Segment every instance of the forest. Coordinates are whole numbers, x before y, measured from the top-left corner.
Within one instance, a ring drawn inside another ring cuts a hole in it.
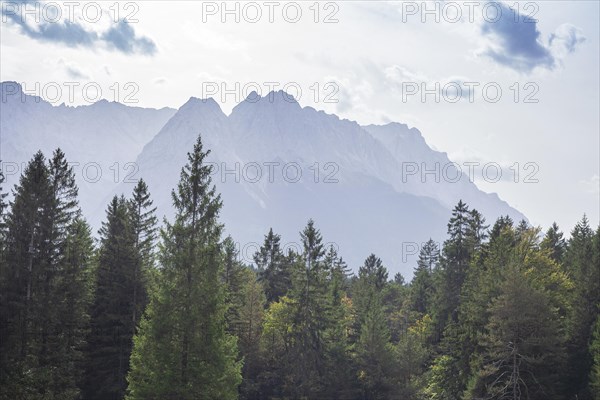
[[[219,214],[223,204],[211,179],[211,166],[206,160],[208,153],[199,136],[172,192],[173,219],[158,220],[148,186],[140,179],[132,194],[116,196],[109,202],[101,229],[94,235],[79,206],[74,172],[60,148],[48,155],[35,153],[7,199],[7,187],[0,188],[0,370],[1,400],[82,400],[377,399],[533,399],[600,399],[600,227],[593,229],[584,214],[566,239],[556,223],[544,230],[505,216],[488,223],[481,213],[459,200],[449,216],[446,239],[440,247],[431,239],[421,249],[410,283],[399,274],[391,277],[381,259],[370,253],[354,275],[335,247],[327,247],[316,222],[309,219],[298,235],[303,251],[283,250],[280,235],[269,229],[250,266],[240,260],[234,238],[224,236]]]

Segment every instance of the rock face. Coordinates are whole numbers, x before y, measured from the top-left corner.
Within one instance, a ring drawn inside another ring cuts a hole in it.
[[[100,102],[87,107],[55,107],[42,103],[9,102],[8,113],[2,112],[2,158],[26,161],[38,147],[47,152],[58,146],[63,147],[70,160],[95,160],[109,167],[116,162],[124,163],[137,156],[129,171],[122,170],[116,184],[110,168],[110,177],[94,184],[82,185],[82,208],[96,228],[104,216],[103,211],[110,195],[130,192],[136,179],[143,177],[147,182],[158,209],[159,216],[172,214],[170,191],[177,183],[188,152],[200,133],[214,168],[213,179],[223,198],[222,220],[228,233],[239,243],[242,257],[249,263],[270,226],[281,235],[285,247],[299,248],[299,232],[310,217],[315,220],[326,241],[336,246],[352,268],[356,269],[372,251],[382,258],[392,274],[398,271],[410,278],[418,246],[428,239],[443,240],[451,208],[461,199],[480,211],[491,221],[501,215],[510,215],[515,221],[525,217],[495,195],[482,192],[465,175],[459,175],[445,153],[436,152],[429,147],[418,130],[399,123],[365,126],[307,107],[302,107],[289,95],[283,92],[273,92],[262,98],[254,93],[234,108],[228,117],[214,100],[192,98],[177,111],[133,108],[116,103]],[[423,175],[420,171],[437,169],[440,173]],[[126,171],[130,173],[128,181],[124,181]]]

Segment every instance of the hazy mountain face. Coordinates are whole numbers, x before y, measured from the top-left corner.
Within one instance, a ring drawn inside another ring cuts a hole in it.
[[[101,217],[107,202],[107,196],[116,185],[126,179],[133,181],[138,174],[135,165],[135,160],[145,144],[147,144],[176,111],[167,107],[160,110],[126,106],[122,104],[103,100],[88,106],[69,107],[64,105],[54,106],[40,98],[24,94],[16,82],[3,82],[1,86],[0,137],[0,159],[10,188],[16,182],[25,165],[39,149],[49,158],[53,152],[58,146],[64,151],[69,162],[73,164],[76,172],[81,204],[86,214],[91,221],[97,222]]]
[[[130,193],[134,182],[142,176],[147,182],[160,215],[171,215],[171,190],[177,183],[180,171],[198,134],[202,135],[204,146],[212,151],[208,158],[214,165],[213,179],[223,199],[222,223],[239,244],[242,257],[249,263],[270,226],[281,235],[284,246],[300,248],[299,233],[310,217],[315,220],[326,241],[337,247],[350,266],[356,268],[372,251],[381,257],[392,273],[399,271],[410,277],[419,245],[431,236],[438,241],[443,239],[451,209],[461,198],[492,221],[498,216],[507,214],[517,220],[524,216],[494,195],[482,192],[464,175],[457,175],[445,154],[434,151],[428,146],[418,130],[394,123],[383,126],[363,126],[308,107],[302,107],[284,92],[275,92],[262,98],[254,94],[234,108],[230,116],[225,115],[215,101],[192,98],[177,111],[134,108],[115,103],[101,102],[85,107],[55,107],[43,102],[13,100],[2,104],[2,157],[7,161],[26,162],[38,148],[49,154],[52,148],[61,146],[71,161],[96,162],[102,165],[108,175],[96,183],[80,182],[81,201],[85,214],[96,228],[101,223],[108,198],[114,194]],[[117,180],[111,167],[119,162],[120,173]],[[439,174],[422,174],[422,169],[436,170]]]

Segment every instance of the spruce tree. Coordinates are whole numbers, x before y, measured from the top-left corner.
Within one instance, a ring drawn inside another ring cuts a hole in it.
[[[91,330],[88,340],[88,348],[86,378],[86,399],[123,399],[127,385],[126,378],[129,367],[129,359],[132,349],[132,340],[136,324],[132,319],[135,306],[132,295],[136,286],[135,271],[138,265],[138,255],[135,245],[135,237],[131,224],[129,204],[123,196],[119,197],[115,196],[111,201],[106,212],[106,218],[99,232],[101,237],[96,274],[96,284],[94,301],[91,310]]]
[[[79,372],[81,368],[81,354],[87,321],[86,309],[89,299],[88,282],[92,247],[89,232],[81,231],[80,211],[77,202],[77,188],[73,170],[68,164],[62,151],[57,149],[48,163],[40,151],[35,154],[15,188],[11,211],[7,218],[6,261],[0,280],[2,286],[1,309],[3,323],[2,334],[2,381],[8,384],[6,392],[9,397],[74,399],[79,396]],[[81,240],[75,241],[76,236]]]
[[[4,256],[4,248],[6,232],[5,215],[5,211],[7,207],[5,200],[8,194],[3,191],[3,184],[5,180],[5,177],[2,170],[0,170],[0,260],[4,261],[3,254]]]
[[[93,294],[94,247],[90,227],[83,218],[77,217],[69,226],[67,234],[64,256],[63,272],[57,286],[58,292],[64,294],[61,302],[56,305],[61,316],[61,346],[60,350],[63,356],[61,363],[62,377],[71,388],[82,388],[85,383],[84,368],[86,364],[85,353],[89,331],[89,309],[92,302]],[[80,398],[79,394],[75,393],[74,398]]]
[[[218,223],[218,216],[222,203],[211,182],[212,167],[205,162],[209,151],[205,152],[199,136],[192,152],[188,154],[188,164],[182,169],[178,186],[172,193],[173,204],[176,211],[175,220],[170,224],[167,220],[161,234],[162,242],[159,253],[161,274],[156,293],[152,298],[135,340],[129,377],[128,399],[205,399],[224,400],[237,398],[241,375],[241,364],[237,359],[237,345],[234,337],[225,332],[225,292],[220,278],[221,270],[221,249],[220,238],[223,226]]]
[[[436,323],[440,328],[449,322],[456,322],[461,290],[473,252],[473,248],[477,245],[474,226],[477,224],[471,219],[472,214],[465,203],[460,201],[452,212],[452,216],[448,224],[448,233],[449,237],[444,243],[442,268],[438,288],[436,288],[435,311]]]
[[[353,301],[355,305],[356,315],[355,328],[358,335],[355,348],[355,355],[358,368],[357,377],[362,389],[364,399],[376,399],[388,397],[393,387],[392,381],[393,369],[393,348],[390,342],[389,328],[385,316],[382,298],[382,291],[387,281],[388,273],[381,260],[372,253],[359,269],[358,279],[355,283],[353,294]]]
[[[363,279],[367,283],[372,286],[377,290],[381,290],[387,282],[388,276],[388,271],[383,265],[382,261],[374,254],[370,254],[367,258],[364,263],[359,269],[359,279]]]
[[[286,294],[291,285],[291,276],[289,266],[280,247],[280,236],[273,233],[272,227],[264,239],[264,243],[254,256],[254,261],[257,267],[260,281],[263,283],[268,303],[276,301],[282,296]]]
[[[448,225],[448,232],[449,238],[444,242],[442,262],[439,272],[434,275],[434,297],[432,311],[436,333],[436,339],[441,339],[439,346],[444,358],[436,360],[447,369],[438,368],[436,372],[440,376],[446,372],[446,377],[441,378],[442,383],[452,380],[452,385],[443,390],[451,396],[459,397],[466,386],[469,373],[470,352],[474,346],[472,333],[464,329],[469,325],[464,323],[462,312],[463,306],[469,286],[464,284],[481,268],[479,259],[487,249],[484,241],[488,236],[484,217],[475,210],[470,210],[464,202],[460,201],[454,209]]]
[[[415,270],[413,279],[411,283],[411,307],[413,310],[423,314],[430,312],[433,298],[433,276],[434,270],[437,270],[439,262],[439,250],[437,244],[430,238],[421,249]]]
[[[592,340],[590,344],[590,353],[592,357],[593,363],[592,369],[590,373],[590,392],[595,394],[593,398],[596,400],[600,399],[600,316],[598,316],[595,323],[593,335]]]
[[[569,365],[567,385],[567,392],[572,395],[577,395],[582,398],[589,398],[588,381],[592,364],[591,356],[588,349],[596,316],[600,313],[600,263],[594,261],[594,233],[590,227],[586,215],[577,224],[571,233],[565,261],[567,270],[573,279],[574,289],[572,304],[572,309],[569,319],[569,338],[568,343]]]
[[[560,334],[559,317],[551,306],[548,296],[530,283],[527,275],[517,265],[506,270],[505,282],[502,284],[500,296],[495,299],[490,306],[490,319],[486,329],[488,333],[480,338],[484,349],[482,366],[477,372],[477,379],[468,398],[513,399],[528,398],[534,400],[548,400],[558,398],[557,374],[562,352],[562,339]]]
[[[327,383],[324,388],[323,394],[324,398],[335,399],[350,398],[356,393],[355,374],[356,373],[351,356],[350,330],[352,326],[352,320],[351,303],[346,293],[350,271],[343,259],[339,255],[333,245],[328,249],[324,260],[326,267],[330,272],[326,308],[328,323],[323,333],[325,361],[325,375],[324,379]]]
[[[551,226],[546,232],[545,236],[541,244],[542,248],[549,251],[553,260],[559,263],[562,263],[566,252],[567,245],[562,233],[559,228],[555,221]]]
[[[490,231],[489,236],[490,241],[493,240],[500,235],[503,230],[507,228],[513,228],[513,221],[508,215],[506,216],[502,216],[497,219],[492,228]]]
[[[375,303],[372,308],[364,317],[361,327],[359,339],[356,345],[356,353],[358,368],[357,378],[361,385],[364,399],[372,400],[388,398],[394,390],[394,381],[393,377],[394,367],[394,349],[390,342],[389,330],[380,304]]]
[[[315,227],[313,220],[309,220],[305,228],[300,234],[303,251],[294,268],[293,284],[289,296],[295,305],[293,345],[291,353],[295,363],[291,366],[290,377],[293,386],[291,396],[303,396],[314,397],[323,390],[323,377],[325,373],[325,346],[323,334],[329,325],[327,297],[328,287],[329,268],[324,261],[325,249],[320,231]]]
[[[251,399],[255,399],[260,398],[259,383],[259,376],[263,369],[260,347],[262,332],[262,326],[264,314],[264,309],[266,301],[264,291],[260,282],[258,282],[255,272],[249,268],[244,267],[240,272],[240,277],[241,285],[239,290],[240,304],[237,312],[238,318],[236,333],[238,340],[241,355],[244,361],[243,370],[243,379],[240,391],[242,398]]]
[[[89,277],[91,266],[89,262],[91,247],[89,231],[85,231],[87,225],[81,219],[81,211],[77,201],[78,191],[73,168],[69,166],[64,153],[58,148],[48,162],[49,180],[51,191],[48,212],[49,231],[48,258],[44,264],[46,268],[43,289],[44,297],[43,304],[50,304],[42,319],[42,338],[41,358],[54,373],[50,384],[55,395],[74,399],[79,393],[81,362],[84,338],[87,327],[87,309],[89,298],[86,281]],[[68,259],[74,252],[78,253],[78,259]],[[76,243],[74,235],[78,235],[81,242]],[[65,331],[65,327],[70,325],[71,330]]]
[[[154,265],[154,247],[156,239],[156,229],[157,219],[155,215],[156,207],[154,208],[147,185],[141,178],[135,187],[129,202],[129,217],[132,233],[134,237],[134,243],[136,250],[136,261],[133,272],[132,313],[133,330],[137,329],[142,315],[148,303],[148,293],[149,281]]]
[[[2,276],[0,281],[2,285],[1,295],[2,337],[0,344],[2,396],[6,399],[21,398],[41,398],[46,389],[44,365],[39,361],[40,339],[39,321],[43,319],[41,304],[43,293],[41,289],[48,255],[47,247],[50,237],[50,224],[48,220],[48,212],[51,195],[51,188],[49,182],[49,173],[44,155],[39,151],[28,164],[13,192],[14,199],[11,203],[11,209],[7,216],[6,263],[1,270]]]

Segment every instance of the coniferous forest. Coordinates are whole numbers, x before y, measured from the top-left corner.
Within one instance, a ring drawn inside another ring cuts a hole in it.
[[[460,200],[448,217],[447,236],[441,248],[432,239],[422,247],[411,283],[398,274],[392,277],[376,254],[366,255],[362,266],[348,266],[334,247],[326,247],[317,222],[307,218],[306,226],[298,228],[303,250],[284,252],[279,234],[269,229],[252,265],[242,263],[233,237],[225,237],[218,217],[223,204],[211,179],[211,167],[205,160],[208,153],[199,137],[172,193],[174,218],[158,221],[149,188],[141,179],[130,194],[114,197],[107,205],[103,225],[96,236],[81,214],[74,172],[60,149],[49,155],[35,154],[12,191],[12,200],[8,203],[6,186],[0,193],[0,316],[0,399],[52,400],[331,399],[533,399],[600,399],[600,228],[591,227],[584,215],[566,240],[556,223],[544,231],[506,216],[492,222]]]

